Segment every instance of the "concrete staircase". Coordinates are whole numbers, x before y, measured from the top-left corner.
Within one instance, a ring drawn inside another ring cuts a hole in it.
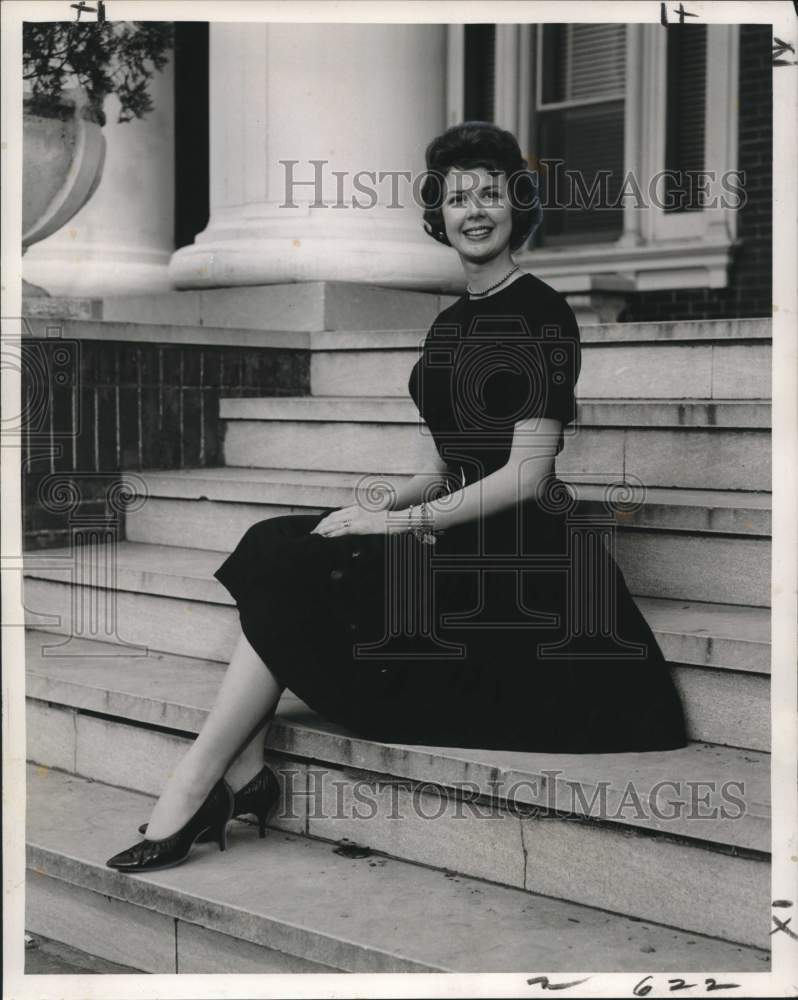
[[[267,517],[352,503],[371,473],[398,482],[418,468],[428,446],[405,388],[428,322],[443,304],[438,297],[351,288],[351,296],[293,288],[247,289],[242,302],[213,291],[108,303],[98,320],[169,324],[213,336],[212,327],[296,330],[311,350],[311,396],[223,400],[225,468],[144,474],[148,500],[128,517],[127,540],[116,548],[107,580],[85,575],[71,550],[49,550],[27,560],[29,760],[29,928],[128,966],[155,972],[388,971],[763,970],[769,964],[769,325],[761,320],[584,327],[579,434],[569,437],[558,468],[587,507],[600,504],[610,483],[626,480],[634,501],[618,518],[617,557],[670,663],[686,704],[692,744],[672,753],[578,756],[396,746],[355,739],[286,693],[271,733],[269,758],[284,779],[284,806],[262,843],[248,823],[235,822],[228,854],[203,846],[188,865],[155,875],[127,879],[103,867],[104,860],[136,837],[136,827],[212,703],[237,626],[237,613],[212,573],[249,524]],[[399,327],[404,315],[409,329],[375,329],[378,314]]]

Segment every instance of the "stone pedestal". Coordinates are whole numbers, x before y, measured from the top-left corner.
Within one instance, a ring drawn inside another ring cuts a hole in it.
[[[628,303],[628,296],[606,292],[592,291],[585,293],[574,293],[566,294],[566,298],[573,311],[578,323],[582,325],[598,325],[617,322],[621,314]]]
[[[211,213],[209,223],[193,245],[179,249],[172,258],[170,273],[177,289],[308,281],[349,281],[428,291],[459,291],[464,283],[457,254],[425,235],[412,182],[423,173],[425,145],[445,127],[445,29],[443,25],[297,24],[212,24],[210,52],[211,98]]]

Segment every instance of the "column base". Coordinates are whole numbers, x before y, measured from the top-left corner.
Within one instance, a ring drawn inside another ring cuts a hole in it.
[[[25,280],[39,286],[52,296],[86,297],[97,298],[114,295],[159,293],[172,290],[168,267],[170,254],[163,252],[144,253],[140,250],[121,251],[118,247],[88,246],[65,247],[42,244],[41,249],[34,247],[24,256],[22,268]]]
[[[419,291],[459,294],[465,286],[462,270],[455,252],[399,242],[302,238],[298,239],[275,238],[249,241],[199,243],[181,249],[173,255],[169,269],[172,285],[179,289],[221,287],[319,281],[350,282]]]

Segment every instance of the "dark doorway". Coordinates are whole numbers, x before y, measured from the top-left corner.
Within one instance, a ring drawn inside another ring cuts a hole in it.
[[[495,64],[495,24],[467,24],[465,28],[464,121],[493,121],[494,114]]]

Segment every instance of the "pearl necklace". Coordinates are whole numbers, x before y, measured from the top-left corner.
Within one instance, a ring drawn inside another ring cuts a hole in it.
[[[466,286],[466,292],[474,297],[481,297],[486,295],[502,284],[513,274],[520,269],[518,265],[515,265],[505,276],[493,285],[483,291],[477,292],[472,291],[469,285]]]

